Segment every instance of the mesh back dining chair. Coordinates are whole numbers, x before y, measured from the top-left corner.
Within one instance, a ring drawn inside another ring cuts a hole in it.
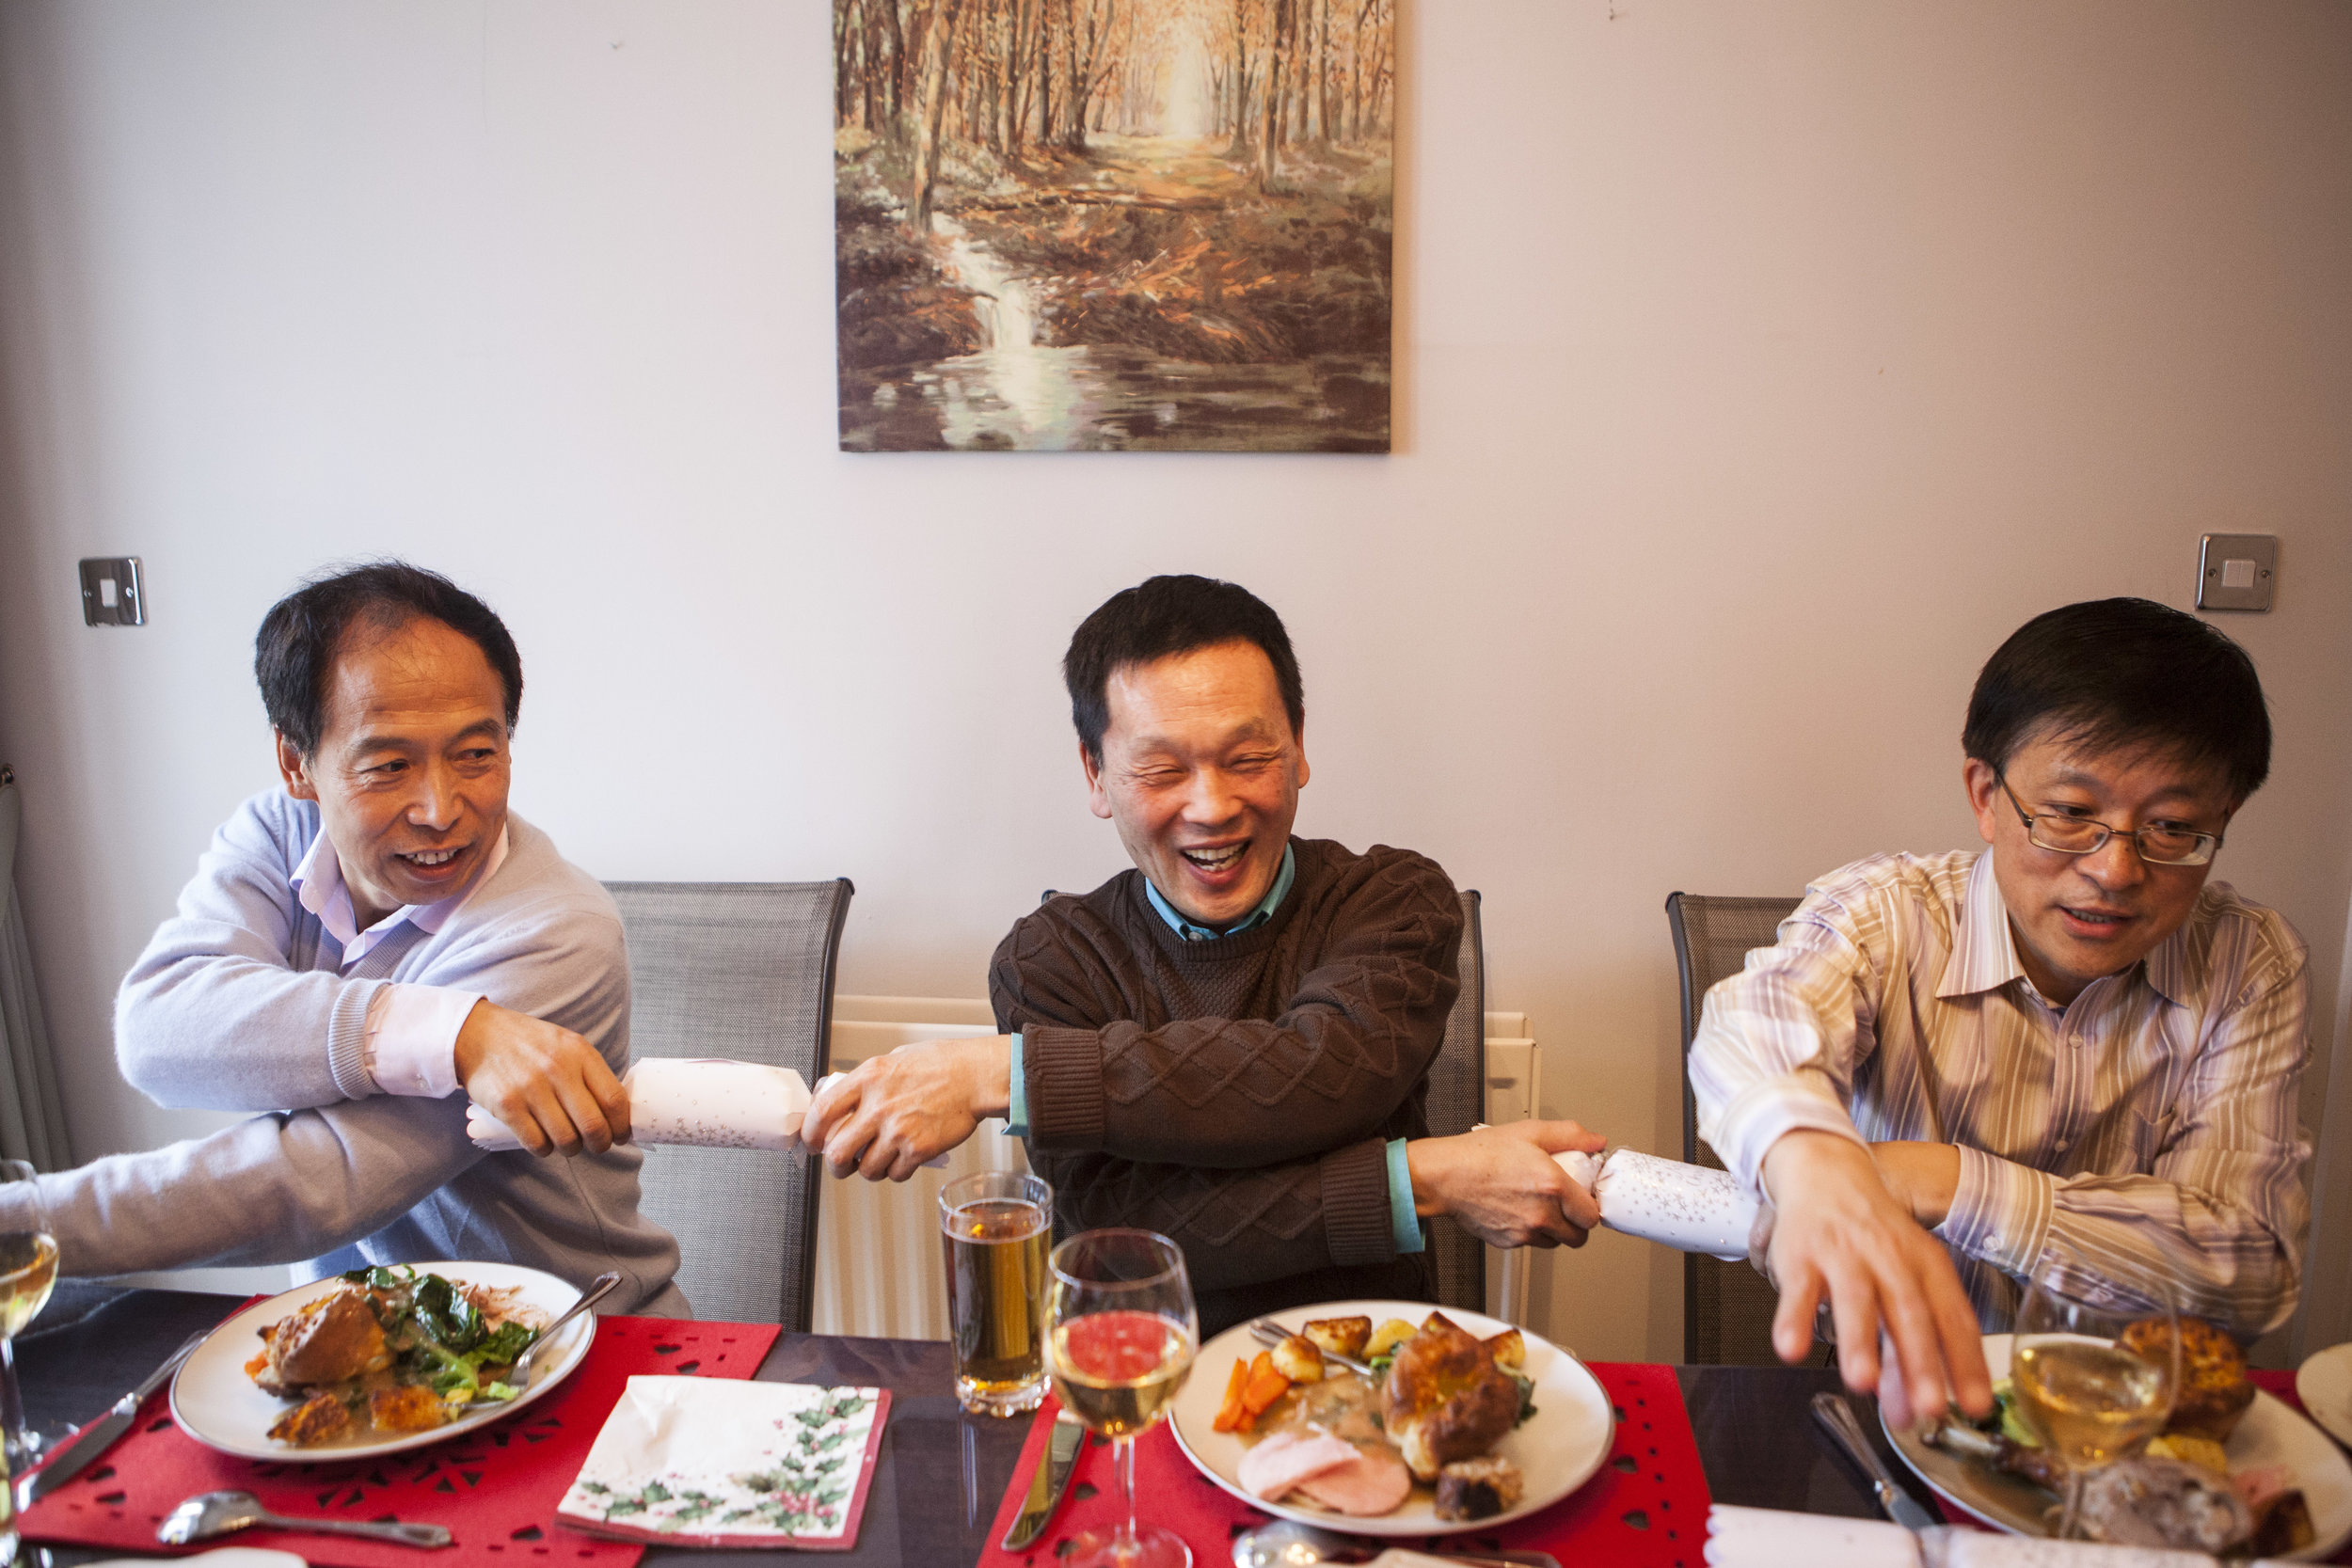
[[[825,1069],[836,959],[853,884],[844,879],[810,883],[608,883],[626,927],[632,984],[631,1044],[635,1057],[721,1057],[792,1069],[813,1086]],[[678,1238],[683,1259],[676,1281],[700,1318],[780,1324],[790,1333],[810,1331],[821,1176],[809,1156],[752,1149],[656,1147],[645,1149],[642,1209]]]
[[[1459,987],[1439,1052],[1428,1073],[1426,1115],[1432,1137],[1464,1133],[1485,1119],[1486,1077],[1484,956],[1480,893],[1470,889],[1460,894],[1464,922],[1457,969]],[[1428,1223],[1440,1305],[1481,1313],[1486,1312],[1486,1247],[1453,1220],[1439,1215]]]
[[[1779,924],[1799,906],[1799,898],[1704,896],[1677,892],[1665,902],[1679,974],[1681,1044],[1686,1058],[1696,1032],[1706,991],[1718,981],[1741,970],[1748,950],[1774,943]],[[1770,1366],[1780,1364],[1771,1343],[1771,1328],[1777,1303],[1777,1292],[1764,1276],[1744,1261],[1728,1263],[1698,1253],[1685,1254],[1684,1360],[1689,1363]],[[1683,1160],[1722,1169],[1721,1158],[1698,1137],[1694,1099],[1686,1069],[1682,1086]]]

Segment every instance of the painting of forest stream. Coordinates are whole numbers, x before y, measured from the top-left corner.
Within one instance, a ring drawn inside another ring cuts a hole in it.
[[[845,451],[1125,450],[1386,451],[1390,450],[1394,0],[833,0],[840,443]]]

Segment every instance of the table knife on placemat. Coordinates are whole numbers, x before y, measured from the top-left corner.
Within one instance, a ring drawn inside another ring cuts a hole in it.
[[[1893,1522],[1914,1531],[1927,1529],[1942,1523],[1898,1483],[1867,1442],[1851,1406],[1841,1396],[1824,1391],[1814,1396],[1810,1405],[1817,1421],[1849,1457],[1864,1471],[1883,1510]]]
[[[143,1403],[214,1331],[205,1328],[193,1335],[144,1380],[116,1402],[105,1416],[80,1430],[48,1463],[23,1482],[25,1502],[39,1500],[76,1476],[102,1454],[133,1425]]]
[[[1006,1551],[1024,1551],[1041,1536],[1058,1506],[1073,1476],[1087,1435],[1084,1426],[1067,1414],[1057,1415],[1049,1444],[1034,1470],[1025,1505],[1003,1539],[1002,1545]]]

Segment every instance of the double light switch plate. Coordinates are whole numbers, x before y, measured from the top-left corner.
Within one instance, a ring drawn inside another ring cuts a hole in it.
[[[2201,536],[2197,603],[2198,609],[2266,611],[2271,609],[2277,568],[2278,539],[2274,534],[2209,534]]]

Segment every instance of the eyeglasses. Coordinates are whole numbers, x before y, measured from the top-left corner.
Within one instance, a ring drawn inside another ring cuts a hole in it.
[[[2087,855],[2098,851],[2122,831],[2094,820],[2047,813],[2038,815],[2028,813],[1998,772],[1996,778],[2026,826],[2029,842],[2038,847],[2071,855]],[[2124,836],[2131,838],[2140,858],[2148,863],[2161,865],[2200,865],[2209,863],[2222,842],[2221,836],[2159,823],[2145,825]]]

